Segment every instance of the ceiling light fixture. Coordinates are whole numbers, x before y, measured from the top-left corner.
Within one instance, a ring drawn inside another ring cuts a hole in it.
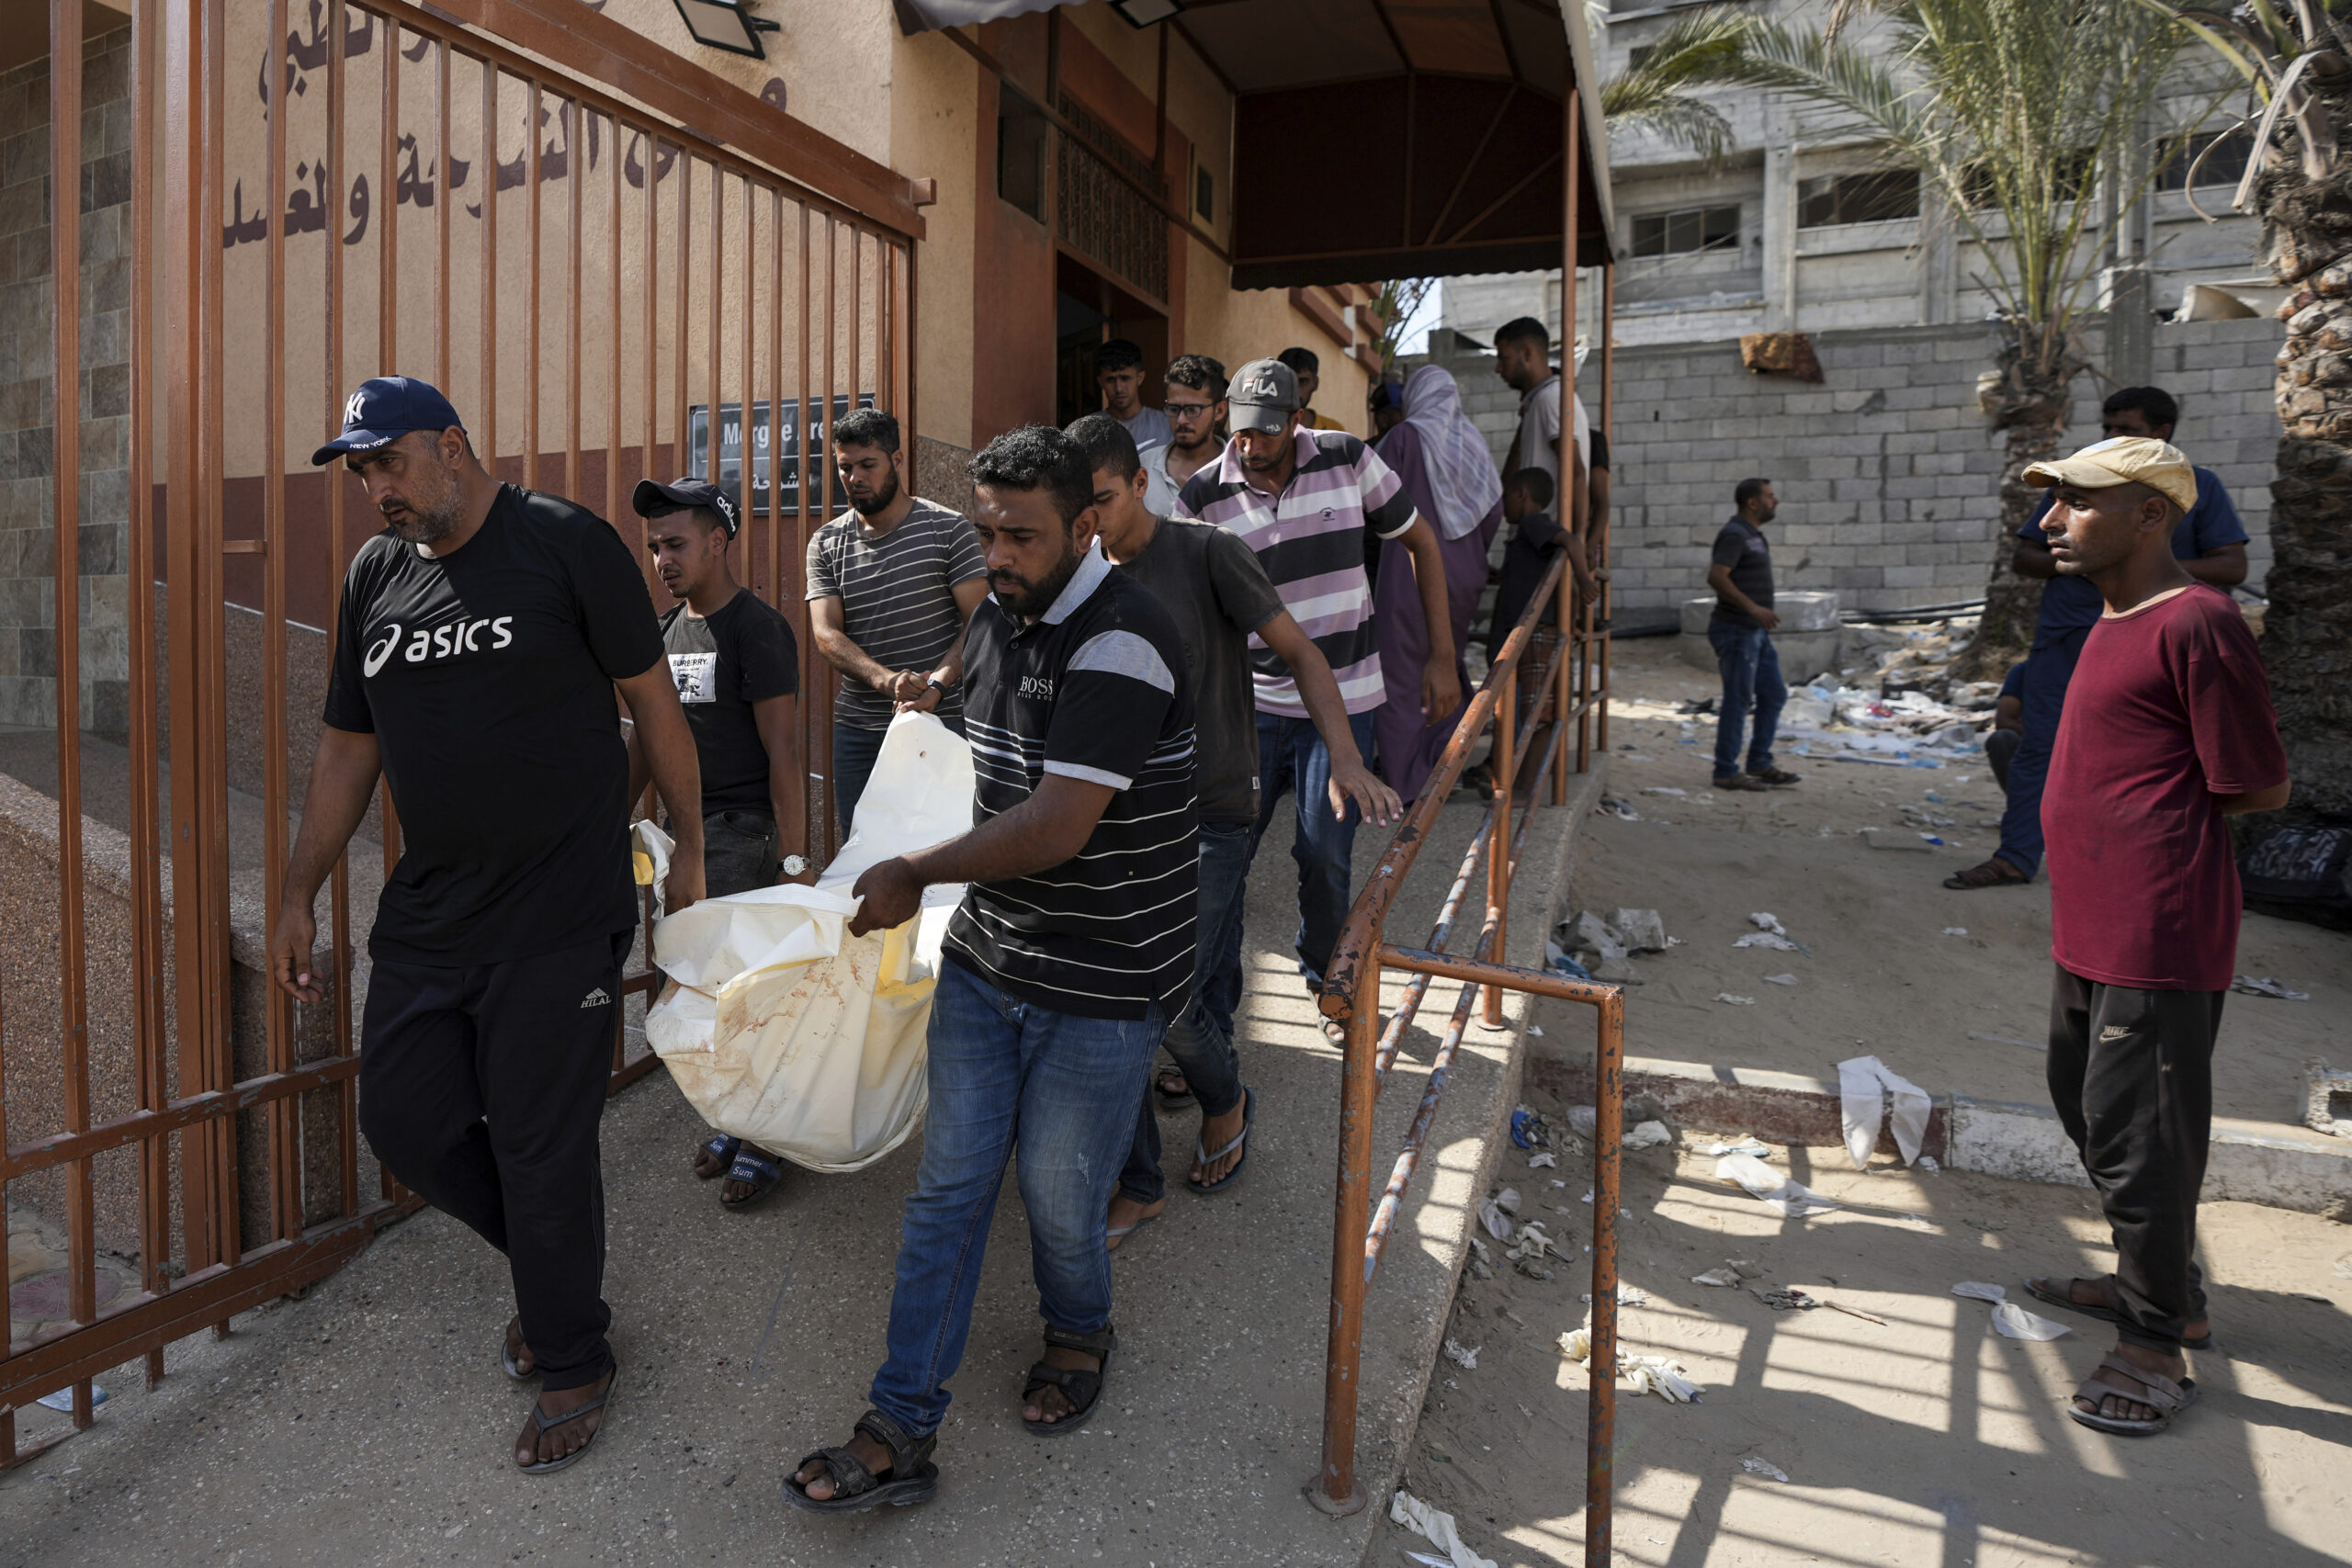
[[[1179,0],[1111,0],[1112,7],[1131,26],[1139,29],[1149,27],[1177,15],[1181,8]]]
[[[777,22],[751,16],[742,0],[673,0],[679,13],[693,39],[703,45],[756,59],[766,58],[759,34],[781,30]]]

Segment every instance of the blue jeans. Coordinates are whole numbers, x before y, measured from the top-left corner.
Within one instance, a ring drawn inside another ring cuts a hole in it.
[[[854,829],[854,811],[866,786],[887,733],[887,729],[867,729],[837,717],[834,723],[832,756],[832,787],[842,829],[845,835]],[[964,721],[961,715],[943,721],[956,734],[964,734]]]
[[[951,1400],[944,1385],[956,1373],[965,1348],[989,1228],[1006,1165],[1019,1147],[1018,1179],[1031,1234],[1033,1269],[1042,1318],[1054,1327],[1079,1334],[1097,1333],[1109,1324],[1113,1291],[1104,1216],[1131,1136],[1133,1106],[1167,1021],[1156,1006],[1138,1020],[1103,1020],[1061,1013],[1017,1000],[949,959],[942,967],[928,1029],[928,1105],[916,1190],[906,1200],[888,1320],[887,1359],[870,1386],[871,1404],[916,1436],[937,1429]]]
[[[1233,1039],[1233,1016],[1241,990],[1239,950],[1252,829],[1246,825],[1203,823],[1199,830],[1195,984],[1192,999],[1170,1027],[1163,1043],[1197,1097],[1205,1116],[1226,1115],[1241,1103],[1243,1092]],[[1148,1077],[1140,1099],[1134,1140],[1117,1186],[1123,1192],[1148,1205],[1165,1196],[1160,1135]]]
[[[1718,659],[1723,685],[1713,775],[1720,779],[1739,773],[1742,742],[1751,707],[1755,715],[1754,736],[1747,749],[1747,770],[1759,773],[1773,766],[1771,746],[1788,692],[1770,635],[1762,626],[1735,622],[1720,615],[1710,618],[1707,635]]]
[[[2027,660],[2021,691],[2023,736],[2008,763],[2006,782],[2007,796],[1997,855],[2031,879],[2043,857],[2044,842],[2040,807],[2041,795],[2066,693],[2087,632],[2087,627],[2069,630],[2044,642],[2039,640]]]
[[[1257,716],[1261,761],[1261,802],[1250,846],[1252,859],[1285,792],[1296,793],[1296,824],[1292,854],[1298,866],[1300,922],[1295,944],[1302,974],[1311,985],[1318,987],[1350,906],[1352,843],[1362,815],[1351,800],[1343,818],[1334,819],[1326,798],[1331,766],[1328,748],[1310,720],[1260,713]],[[1370,756],[1374,743],[1373,714],[1350,715],[1350,728],[1361,753]]]

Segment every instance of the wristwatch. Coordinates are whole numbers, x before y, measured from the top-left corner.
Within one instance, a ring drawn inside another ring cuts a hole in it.
[[[946,694],[948,687],[935,674],[926,680],[926,686],[941,693],[943,696]]]
[[[802,874],[808,869],[808,862],[802,855],[793,854],[783,858],[778,862],[779,872],[787,876],[795,876]]]

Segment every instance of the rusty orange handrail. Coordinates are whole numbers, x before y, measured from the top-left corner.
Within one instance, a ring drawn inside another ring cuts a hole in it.
[[[1346,1024],[1322,1464],[1307,1497],[1327,1513],[1350,1514],[1366,1506],[1354,1467],[1363,1303],[1421,1154],[1475,1003],[1487,1028],[1502,1026],[1502,992],[1521,991],[1595,1006],[1598,1030],[1592,1313],[1593,1368],[1614,1367],[1623,1008],[1620,987],[1505,964],[1509,897],[1518,858],[1548,777],[1555,805],[1563,801],[1568,733],[1575,729],[1577,772],[1589,765],[1595,718],[1606,725],[1606,580],[1599,598],[1575,602],[1565,556],[1557,558],[1463,715],[1432,775],[1349,913],[1327,972],[1321,1010]],[[1495,799],[1465,854],[1425,948],[1400,947],[1385,938],[1385,919],[1478,738],[1492,725]],[[1373,1213],[1369,1178],[1374,1106],[1433,977],[1464,982],[1430,1066],[1421,1100]],[[1614,1378],[1600,1371],[1589,1382],[1587,1562],[1608,1562]],[[1537,642],[1537,622],[1549,603],[1568,632],[1553,639],[1530,672],[1531,728],[1548,729],[1525,754],[1518,748],[1520,668]],[[1469,958],[1444,952],[1481,856],[1487,863],[1486,914]],[[1382,1027],[1379,975],[1385,966],[1412,974],[1400,1005]],[[1512,802],[1523,793],[1527,803],[1513,829]]]

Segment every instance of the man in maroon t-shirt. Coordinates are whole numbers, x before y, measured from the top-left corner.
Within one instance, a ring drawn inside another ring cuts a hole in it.
[[[2051,886],[2054,974],[2048,1079],[2057,1111],[2103,1203],[2119,1257],[2115,1274],[2099,1280],[2028,1280],[2036,1298],[2119,1325],[2120,1346],[2076,1393],[2067,1413],[2085,1427],[2126,1436],[2159,1432],[2197,1396],[2182,1351],[2209,1341],[2201,1275],[2192,1256],[2211,1116],[2210,1060],[2233,973],[2242,900],[2225,817],[2284,806],[2290,785],[2266,675],[2253,636],[2227,594],[2195,581],[2170,554],[2172,531],[2196,499],[2196,477],[2182,453],[2160,440],[2103,440],[2065,459],[2029,466],[2024,481],[2056,492],[2043,525],[2060,574],[2084,576],[2100,590],[2107,607],[2084,641],[2055,743],[2041,807]]]

